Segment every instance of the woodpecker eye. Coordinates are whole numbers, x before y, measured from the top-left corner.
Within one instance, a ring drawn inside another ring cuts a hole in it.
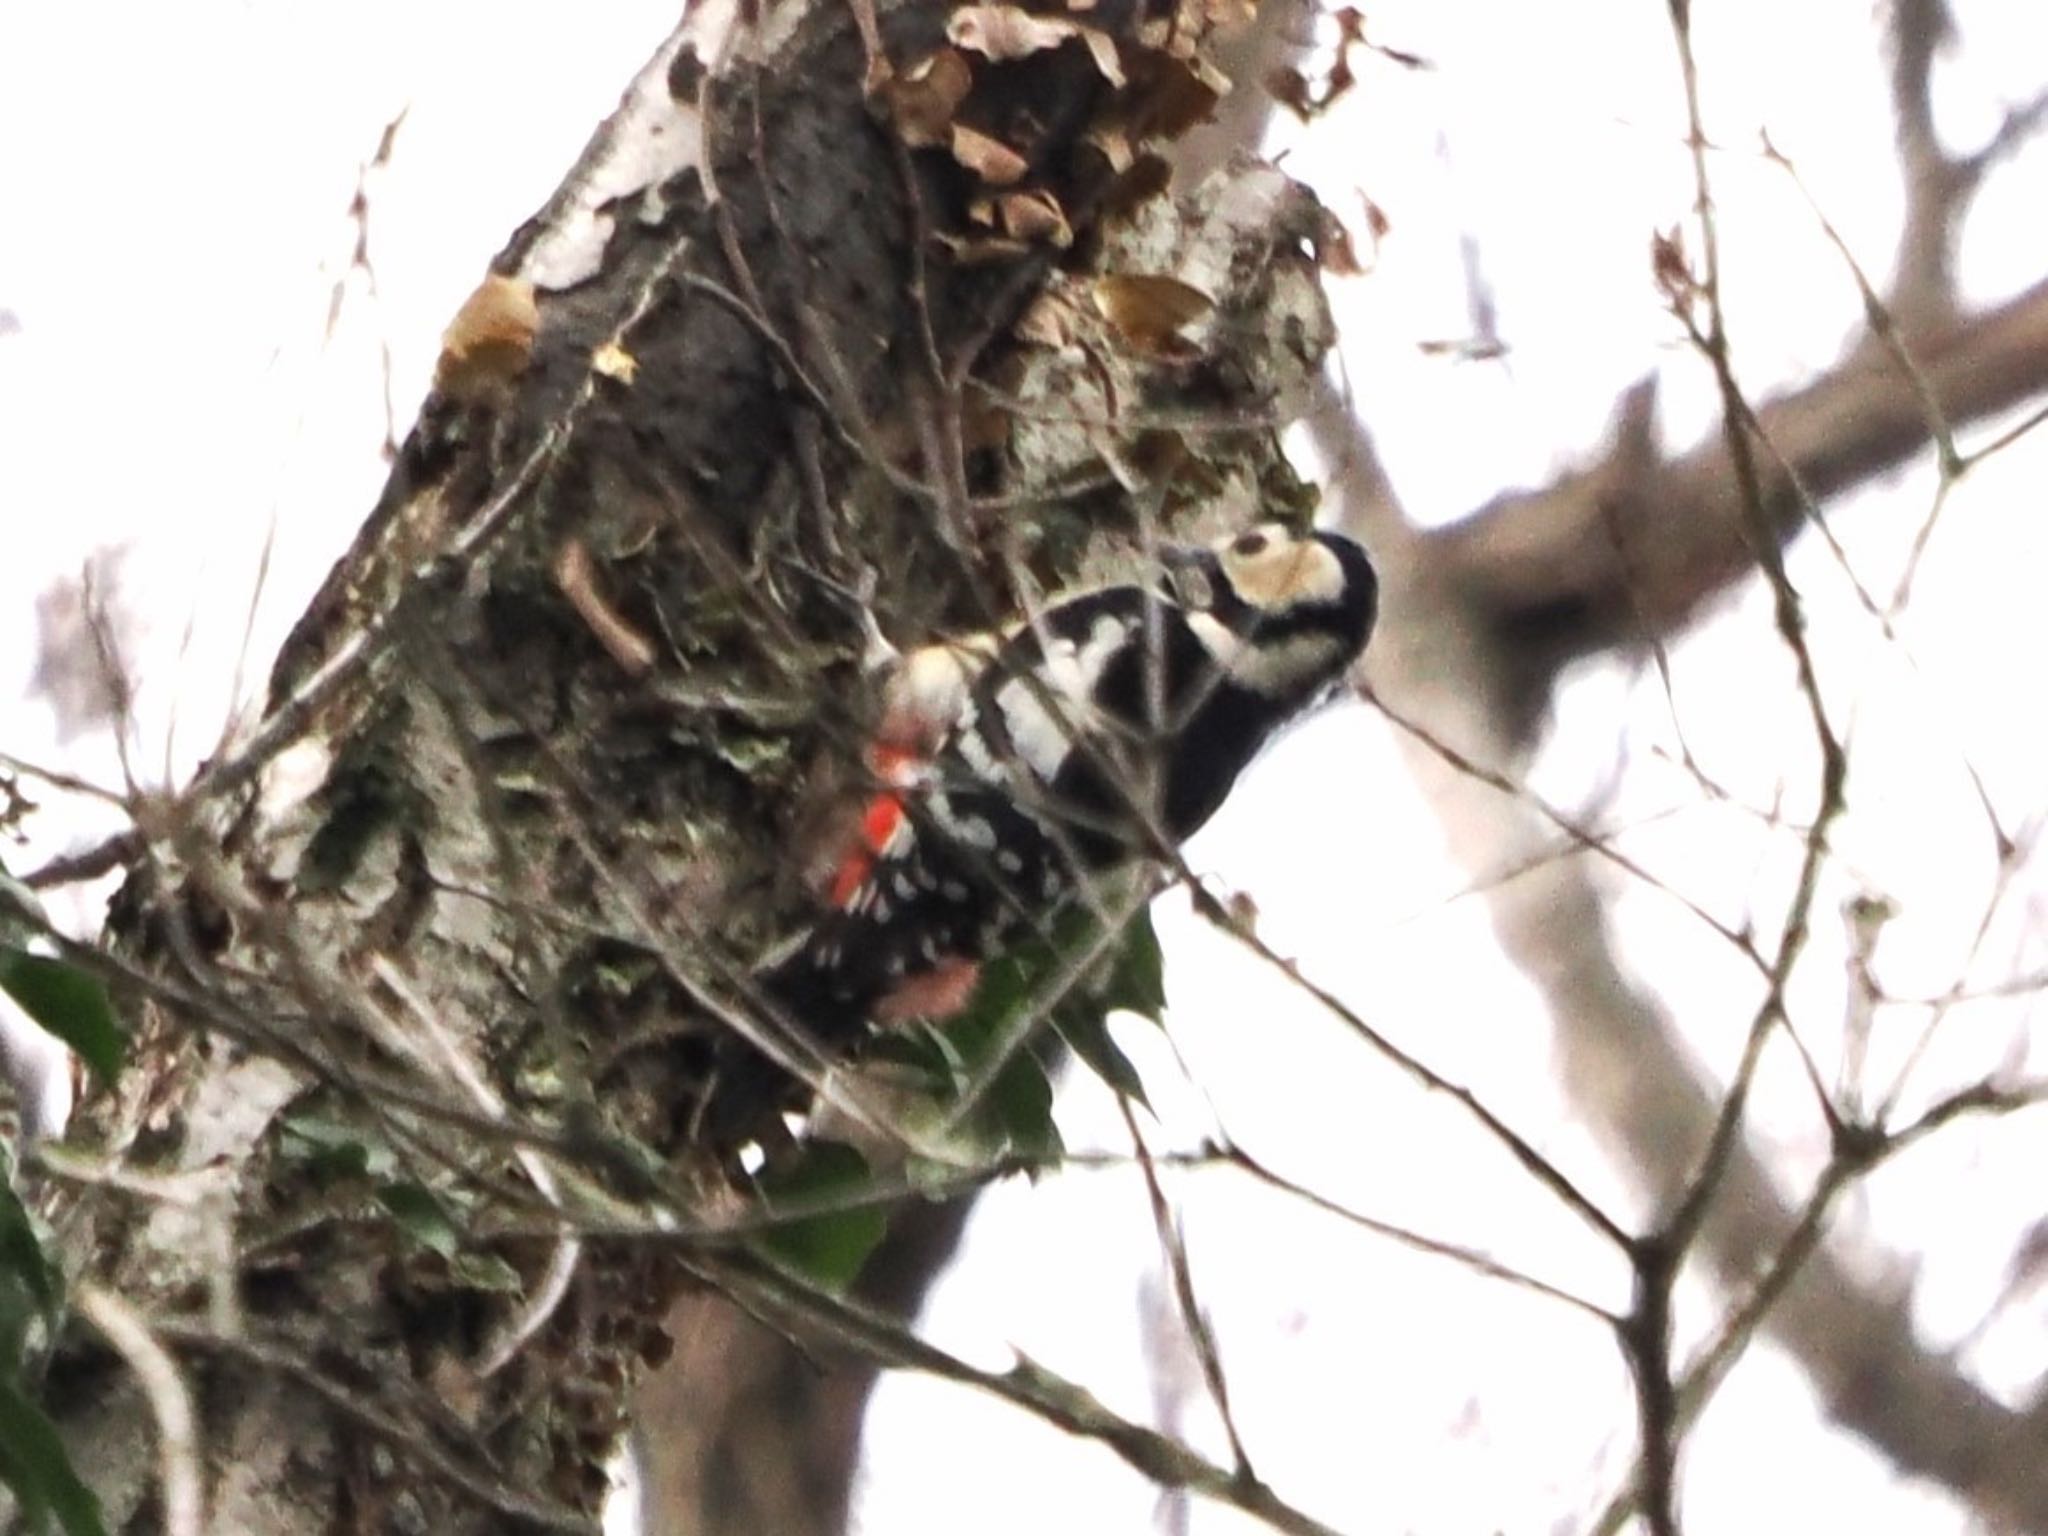
[[[1231,546],[1233,553],[1247,557],[1255,556],[1261,553],[1269,546],[1269,536],[1262,531],[1254,530],[1239,536]]]

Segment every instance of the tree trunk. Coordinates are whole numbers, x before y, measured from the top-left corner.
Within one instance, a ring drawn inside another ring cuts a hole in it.
[[[286,645],[263,722],[183,795],[145,809],[141,853],[112,923],[139,1015],[130,1064],[74,1121],[73,1177],[44,1197],[72,1274],[133,1306],[187,1368],[198,1411],[193,1459],[216,1528],[248,1533],[590,1528],[635,1378],[670,1348],[661,1319],[731,1241],[730,1143],[777,1124],[773,1093],[719,1087],[724,1033],[773,1034],[749,1007],[748,972],[803,917],[805,823],[850,777],[863,717],[864,612],[901,639],[1007,615],[1020,585],[1058,582],[1106,557],[1151,515],[1233,522],[1290,491],[1275,432],[1305,395],[1331,332],[1305,244],[1325,229],[1312,200],[1272,171],[1236,171],[1184,207],[1160,199],[1152,152],[1212,105],[1200,16],[1105,3],[1062,45],[1018,47],[931,6],[793,5],[742,25],[707,6],[656,54],[545,210],[517,234],[449,332],[433,392],[362,535]],[[51,1409],[117,1531],[162,1528],[153,1405],[95,1334],[74,1327],[50,1365]],[[1202,302],[1166,323],[1106,302],[1101,274],[1175,283]]]

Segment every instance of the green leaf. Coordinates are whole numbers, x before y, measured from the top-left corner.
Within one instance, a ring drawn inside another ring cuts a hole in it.
[[[0,1474],[18,1497],[33,1529],[39,1528],[52,1512],[66,1536],[106,1536],[97,1498],[78,1477],[50,1419],[10,1379],[0,1378]]]
[[[43,1029],[73,1049],[105,1083],[119,1074],[124,1047],[120,1027],[106,991],[97,978],[69,963],[13,949],[0,949],[0,987]]]
[[[941,1026],[919,1021],[904,1028],[891,1030],[873,1037],[864,1047],[863,1060],[870,1063],[884,1063],[901,1070],[904,1075],[915,1074],[932,1093],[941,1093],[963,1074],[964,1065],[958,1049]]]
[[[1133,1011],[1157,1021],[1164,1008],[1162,957],[1148,911],[1140,909],[1094,971],[1050,1008],[1046,1022],[1073,1050],[1076,1056],[1113,1089],[1150,1108],[1139,1073],[1107,1031],[1104,1015],[1113,1010]],[[956,1084],[969,1081],[1016,1022],[1074,955],[1094,945],[1101,930],[1092,911],[1076,906],[1061,914],[1047,940],[1021,945],[986,966],[969,1010],[946,1026],[945,1039],[956,1049],[962,1065],[953,1075]],[[1062,1145],[1051,1116],[1052,1092],[1042,1067],[1012,1061],[990,1088],[983,1125],[1014,1149],[1032,1155],[1056,1155]]]
[[[1005,1142],[1015,1151],[1033,1158],[1056,1159],[1065,1148],[1052,1116],[1054,1094],[1051,1082],[1044,1065],[1029,1052],[1021,1052],[1004,1066],[988,1089],[987,1102]]]
[[[49,1529],[50,1509],[47,1499],[42,1495],[40,1481],[5,1442],[0,1442],[0,1485],[14,1493],[20,1511],[14,1527],[33,1536],[45,1536]]]
[[[868,1257],[886,1233],[887,1213],[878,1205],[869,1204],[802,1217],[768,1231],[755,1240],[755,1247],[821,1288],[836,1293],[850,1288]],[[809,1144],[795,1161],[766,1175],[761,1182],[764,1210],[773,1218],[778,1203],[810,1207],[851,1200],[867,1193],[871,1186],[868,1162],[853,1146],[820,1140]]]
[[[16,1277],[38,1306],[47,1313],[54,1312],[59,1304],[60,1286],[56,1272],[46,1258],[31,1218],[8,1182],[0,1178],[0,1273]]]
[[[502,1294],[518,1294],[524,1290],[524,1283],[518,1273],[506,1260],[494,1254],[463,1251],[450,1258],[450,1273],[464,1287],[471,1290]]]
[[[1114,1091],[1152,1110],[1142,1080],[1135,1066],[1110,1034],[1105,1017],[1079,1010],[1066,1010],[1054,1020],[1055,1028],[1077,1058]]]
[[[957,1102],[962,1092],[990,1063],[1022,1012],[1032,1005],[1040,968],[1050,957],[1040,945],[1029,952],[1011,952],[986,966],[969,1010],[944,1026],[944,1039],[953,1056],[949,1099]],[[1006,1147],[1032,1155],[1043,1155],[1059,1146],[1051,1118],[1052,1091],[1043,1066],[1026,1051],[1019,1051],[999,1072],[963,1126],[974,1138],[999,1150]]]
[[[1127,924],[1107,980],[1099,995],[1105,1008],[1130,1011],[1159,1023],[1166,1004],[1163,973],[1163,956],[1147,906]]]
[[[23,1362],[31,1329],[40,1322],[46,1329],[54,1322],[61,1298],[61,1277],[45,1256],[35,1222],[15,1193],[12,1182],[12,1161],[0,1147],[0,1378],[13,1379]]]
[[[461,1245],[461,1235],[453,1219],[441,1201],[421,1184],[409,1183],[384,1183],[375,1191],[375,1198],[394,1218],[405,1233],[421,1246],[452,1262]]]

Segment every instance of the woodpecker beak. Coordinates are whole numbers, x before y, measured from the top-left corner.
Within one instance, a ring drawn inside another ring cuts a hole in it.
[[[1184,546],[1165,546],[1158,552],[1163,571],[1160,586],[1163,594],[1189,611],[1205,611],[1213,606],[1220,567],[1213,552],[1204,548]]]

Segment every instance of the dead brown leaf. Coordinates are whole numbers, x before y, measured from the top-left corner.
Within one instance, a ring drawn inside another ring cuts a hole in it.
[[[1129,170],[1134,162],[1135,155],[1128,137],[1115,127],[1099,126],[1084,135],[1084,142],[1102,154],[1112,172],[1119,175]]]
[[[882,87],[881,94],[892,123],[903,142],[912,147],[936,147],[948,144],[955,113],[972,88],[972,70],[966,58],[954,49],[941,49],[911,65]]]
[[[1348,228],[1335,212],[1327,208],[1319,208],[1317,212],[1316,224],[1311,236],[1318,262],[1324,271],[1337,276],[1353,276],[1361,274],[1365,269],[1358,257]]]
[[[1032,190],[1005,194],[998,200],[1001,222],[1005,232],[1016,238],[1049,244],[1060,249],[1070,248],[1074,240],[1073,231],[1057,199],[1048,191]]]
[[[1134,85],[1126,130],[1134,140],[1175,139],[1212,116],[1219,101],[1230,89],[1230,81],[1205,59],[1180,56],[1174,51],[1158,51],[1144,55],[1131,69]]]
[[[946,41],[998,62],[1019,59],[1062,44],[1077,31],[1077,25],[1061,16],[1037,16],[1015,6],[961,6],[946,18]]]
[[[1700,290],[1700,285],[1692,270],[1681,227],[1675,225],[1668,231],[1653,232],[1651,244],[1651,263],[1653,280],[1666,299],[1674,313],[1682,317],[1689,313]]]
[[[1097,311],[1137,349],[1166,356],[1184,352],[1189,344],[1180,333],[1188,325],[1208,315],[1215,307],[1209,296],[1179,279],[1157,274],[1109,274],[1095,280],[1091,292]]]
[[[1104,32],[1062,17],[1039,16],[1010,5],[970,5],[957,8],[947,20],[947,38],[954,46],[1001,63],[1058,47],[1070,40],[1079,40],[1088,50],[1100,74],[1111,84],[1120,88],[1126,83],[1115,40]]]
[[[540,319],[532,282],[490,273],[471,294],[446,329],[435,373],[435,385],[445,394],[458,399],[479,400],[507,388],[526,370]]]
[[[966,5],[952,11],[946,26],[947,38],[955,47],[980,54],[996,62],[1015,60],[1040,51],[1058,47],[1079,30],[1076,23],[1061,18],[1039,17],[1012,5]]]
[[[1073,340],[1072,312],[1067,301],[1055,293],[1044,293],[1037,298],[1017,321],[1013,329],[1018,340],[1058,350],[1067,347]]]
[[[1028,163],[1022,155],[999,140],[962,124],[954,123],[951,130],[951,149],[954,159],[992,186],[1010,186],[1020,180],[1028,170]]]
[[[1117,45],[1114,39],[1106,33],[1092,28],[1079,27],[1076,33],[1089,51],[1098,71],[1109,84],[1120,89],[1128,83],[1121,65]]]

